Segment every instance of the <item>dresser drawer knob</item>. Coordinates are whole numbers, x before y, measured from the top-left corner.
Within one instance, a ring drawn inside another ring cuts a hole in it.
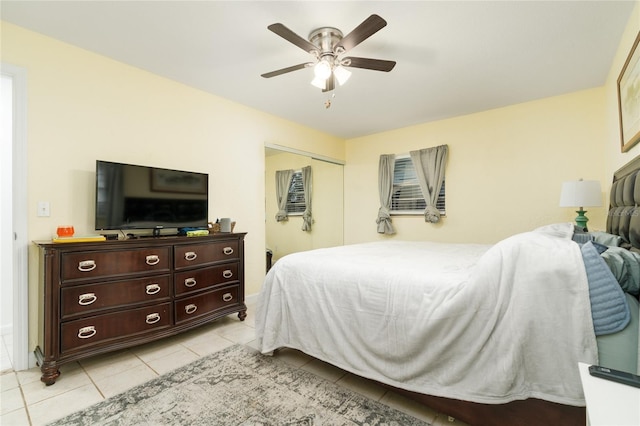
[[[93,293],[87,293],[79,295],[78,304],[83,306],[92,304],[93,303],[97,300],[97,296]]]
[[[149,255],[147,256],[146,257],[146,263],[149,265],[155,265],[159,263],[160,261],[160,257],[157,255]]]
[[[196,259],[197,258],[197,254],[194,252],[186,252],[184,256],[186,261],[192,261]]]
[[[95,326],[88,326],[79,329],[77,337],[81,339],[87,339],[93,337],[97,332],[95,328]]]
[[[233,300],[233,295],[230,293],[225,293],[222,298],[224,302],[228,302],[232,300]]]
[[[184,285],[187,287],[193,287],[195,286],[197,282],[195,278],[191,277],[184,280]]]
[[[191,314],[195,312],[196,312],[197,308],[198,307],[194,304],[190,304],[185,306],[185,311],[187,314]]]
[[[146,294],[151,295],[157,294],[161,289],[160,285],[153,283],[155,284],[148,284],[146,287]]]
[[[158,313],[151,313],[146,316],[146,323],[149,324],[153,324],[158,322],[159,320],[160,322],[160,314]]]
[[[226,247],[223,249],[223,253],[226,255],[230,255],[234,253],[234,251],[232,247]]]
[[[95,269],[97,265],[95,261],[93,260],[87,260],[83,261],[80,261],[78,265],[78,270],[79,270],[83,272],[87,272],[91,271]]]
[[[229,279],[227,278],[231,278],[233,276],[233,272],[230,270],[224,270],[223,273],[223,277]]]

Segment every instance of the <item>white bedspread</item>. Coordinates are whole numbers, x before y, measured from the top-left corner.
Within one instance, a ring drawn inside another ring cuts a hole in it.
[[[560,224],[513,236],[493,246],[390,241],[352,245],[293,254],[278,260],[266,277],[258,303],[256,329],[261,351],[265,354],[282,347],[294,348],[356,374],[394,386],[426,394],[485,403],[500,403],[532,397],[580,407],[585,404],[576,362],[597,363],[597,348],[591,317],[587,279],[578,245],[571,241],[572,224]]]

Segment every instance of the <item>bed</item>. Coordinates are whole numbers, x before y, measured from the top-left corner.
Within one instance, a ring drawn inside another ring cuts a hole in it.
[[[267,275],[258,301],[256,332],[261,351],[267,354],[284,347],[297,349],[355,374],[375,380],[444,413],[473,425],[585,425],[585,404],[577,364],[581,362],[636,372],[640,369],[638,354],[638,282],[640,278],[640,181],[640,157],[615,173],[606,232],[586,232],[569,223],[552,224],[506,238],[494,245],[393,241],[358,244],[291,254],[277,261]]]

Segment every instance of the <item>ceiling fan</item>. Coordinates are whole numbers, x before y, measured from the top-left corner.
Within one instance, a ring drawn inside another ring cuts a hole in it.
[[[395,61],[356,57],[343,57],[341,56],[386,26],[388,22],[374,13],[366,19],[345,37],[339,29],[331,27],[323,27],[312,31],[309,35],[309,40],[304,39],[279,22],[269,25],[268,29],[314,56],[314,62],[306,62],[260,75],[265,78],[269,78],[301,69],[314,67],[314,77],[312,84],[326,92],[333,90],[337,81],[340,85],[344,84],[351,74],[346,68],[352,67],[387,72],[391,71],[395,65]]]

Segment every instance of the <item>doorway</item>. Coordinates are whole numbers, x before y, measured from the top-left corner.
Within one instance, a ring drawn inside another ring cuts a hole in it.
[[[0,197],[0,307],[2,311],[0,318],[0,331],[2,339],[2,369],[11,368],[15,370],[23,370],[29,368],[28,343],[28,299],[27,266],[28,247],[27,240],[26,175],[27,164],[26,157],[26,70],[9,64],[1,63],[0,119],[4,124],[0,136],[0,168],[1,172]]]

